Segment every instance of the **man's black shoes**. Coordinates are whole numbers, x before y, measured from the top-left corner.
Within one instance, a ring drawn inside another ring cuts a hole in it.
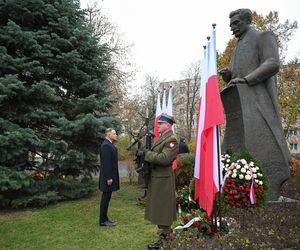
[[[151,250],[149,249],[153,250],[157,249],[161,249],[161,248],[163,245],[162,239],[159,239],[156,243],[150,244],[148,246],[148,250]]]
[[[117,225],[113,222],[108,220],[109,221],[106,221],[102,223],[100,223],[100,226],[103,226],[112,227]]]

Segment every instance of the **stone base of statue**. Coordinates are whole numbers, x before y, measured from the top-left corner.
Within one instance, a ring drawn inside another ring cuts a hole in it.
[[[247,149],[252,154],[263,164],[269,183],[268,200],[274,201],[278,200],[283,182],[289,178],[290,174],[288,163],[288,153],[285,152],[286,144],[281,124],[278,124],[278,114],[277,109],[270,110],[272,99],[268,96],[258,98],[255,92],[250,89],[252,87],[245,84],[238,84],[234,86],[226,88],[221,92],[221,96],[226,116],[226,127],[225,134],[222,146],[222,153],[230,149],[235,152],[239,152],[243,149]],[[269,110],[264,110],[265,105]]]

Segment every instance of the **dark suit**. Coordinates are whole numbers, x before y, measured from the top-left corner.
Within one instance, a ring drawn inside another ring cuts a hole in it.
[[[107,213],[110,199],[113,191],[116,191],[120,189],[119,183],[118,160],[118,153],[116,148],[109,140],[105,139],[102,143],[100,147],[100,163],[101,161],[100,168],[99,189],[103,192],[100,205],[100,224],[108,220]],[[107,180],[113,179],[112,185],[107,185]]]

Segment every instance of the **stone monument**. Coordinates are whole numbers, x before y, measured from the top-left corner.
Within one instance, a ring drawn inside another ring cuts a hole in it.
[[[276,75],[279,69],[279,61],[278,48],[275,36],[271,31],[258,31],[251,26],[252,16],[252,12],[248,9],[240,9],[230,13],[230,26],[233,33],[238,40],[237,44],[233,52],[229,68],[221,70],[220,73],[227,84],[225,88],[221,91],[221,96],[226,116],[226,127],[222,150],[224,152],[229,149],[237,152],[243,149],[249,150],[263,164],[269,183],[268,199],[273,201],[278,200],[282,183],[289,178],[290,174],[288,163],[290,155],[284,135],[280,116],[278,110],[278,97],[277,90]]]

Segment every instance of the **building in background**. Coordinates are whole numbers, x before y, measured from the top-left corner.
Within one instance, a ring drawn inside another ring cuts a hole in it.
[[[173,99],[173,115],[176,121],[175,133],[176,133],[178,137],[184,137],[188,142],[196,137],[196,131],[198,110],[199,94],[200,83],[200,79],[186,79],[182,80],[179,80],[167,82],[162,82],[159,87],[162,94],[165,87],[168,97],[169,88],[172,87]]]
[[[285,131],[288,144],[291,154],[300,157],[300,117],[299,117],[296,124],[291,128],[287,130],[289,131]]]

